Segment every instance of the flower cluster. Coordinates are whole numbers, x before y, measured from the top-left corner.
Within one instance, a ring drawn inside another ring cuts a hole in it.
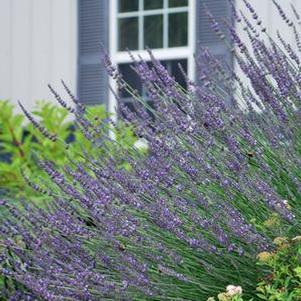
[[[228,285],[226,288],[226,292],[220,293],[218,295],[217,299],[220,301],[243,301],[242,296],[243,291],[241,287],[242,286]],[[206,300],[208,301],[215,301],[217,300],[213,297],[211,297]]]
[[[301,189],[300,180],[301,128],[300,101],[301,81],[298,63],[278,41],[264,39],[266,33],[249,3],[245,2],[252,16],[248,22],[245,15],[240,19],[249,36],[252,45],[249,49],[239,38],[234,28],[229,28],[232,41],[239,51],[233,54],[250,84],[244,84],[235,71],[221,63],[205,48],[197,57],[198,77],[196,83],[187,78],[187,91],[180,86],[151,53],[148,62],[133,58],[133,69],[139,75],[153,105],[149,106],[122,78],[106,56],[106,66],[110,75],[118,79],[120,88],[133,95],[134,110],[129,110],[116,93],[119,112],[126,123],[133,125],[136,134],[147,142],[150,151],[145,157],[135,149],[124,149],[115,143],[120,157],[87,157],[83,151],[83,161],[71,160],[64,170],[58,170],[54,162],[40,161],[40,167],[51,177],[51,182],[45,187],[51,200],[44,209],[25,201],[20,210],[3,201],[1,205],[7,213],[0,228],[5,253],[1,258],[3,274],[17,283],[16,298],[50,300],[205,300],[231,283],[240,283],[246,296],[250,296],[257,279],[256,255],[261,252],[270,252],[274,249],[273,233],[264,223],[273,214],[279,218],[279,232],[300,233],[300,205]],[[96,128],[86,115],[78,114],[78,122],[86,136],[97,146],[106,144],[105,140],[92,140]],[[208,14],[218,35],[222,36],[213,16]],[[33,119],[34,124],[48,138],[53,138]],[[128,168],[120,167],[120,161],[129,163]],[[55,92],[56,99],[63,104],[62,98]],[[238,289],[229,287],[229,294]]]

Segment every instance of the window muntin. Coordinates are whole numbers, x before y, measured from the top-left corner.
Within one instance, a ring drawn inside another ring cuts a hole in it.
[[[138,11],[139,9],[139,4],[140,6],[139,0],[118,0],[118,12],[129,12]],[[164,0],[142,0],[143,8],[144,10],[161,9],[164,7]],[[174,7],[187,7],[188,5],[188,0],[167,0],[169,8]]]
[[[138,0],[138,4],[128,0],[118,0],[118,11],[117,15],[118,21],[118,51],[125,51],[126,49],[135,50],[142,50],[148,47],[155,49],[175,47],[188,46],[188,0],[172,0]],[[171,32],[175,32],[177,29],[177,39],[172,39]],[[178,22],[176,26],[174,22]],[[127,41],[129,44],[127,47]]]

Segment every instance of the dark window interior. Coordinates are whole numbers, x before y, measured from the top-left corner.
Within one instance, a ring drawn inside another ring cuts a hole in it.
[[[181,13],[172,13],[168,14],[168,47],[175,47],[186,46],[188,41],[187,42],[188,34],[188,16],[187,12],[183,12]]]
[[[144,0],[144,8],[145,10],[162,9],[163,7],[163,0]]]
[[[119,39],[118,37],[119,44],[118,48],[119,50],[123,50],[127,49],[134,50],[138,49],[138,17],[130,17],[126,18],[120,18],[118,22],[119,24]]]
[[[131,67],[131,63],[118,64],[119,70],[122,74],[124,79],[131,87],[137,91],[139,95],[144,96],[147,102],[147,95],[143,88],[142,82],[139,77],[136,73]],[[183,88],[186,88],[186,82],[184,77],[178,65],[180,63],[185,72],[187,72],[187,59],[181,59],[179,60],[165,60],[161,61],[162,64],[175,79]],[[124,90],[122,90],[119,95],[125,103],[131,107],[133,106],[129,104],[132,102],[132,97],[130,93]]]
[[[139,0],[119,0],[118,5],[118,11],[121,12],[127,12],[138,11],[139,7]]]
[[[188,0],[169,0],[169,7],[179,7],[188,6]]]

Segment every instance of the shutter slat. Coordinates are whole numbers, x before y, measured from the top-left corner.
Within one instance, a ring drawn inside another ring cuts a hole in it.
[[[231,8],[230,3],[226,0],[197,0],[196,3],[197,14],[196,27],[196,33],[197,39],[196,44],[199,49],[203,47],[208,48],[211,53],[220,61],[222,65],[226,65],[226,70],[228,67],[233,68],[233,55],[228,47],[232,48],[231,44],[231,40],[229,35],[229,31],[225,22],[232,22],[231,17]],[[216,21],[218,22],[221,29],[226,36],[226,40],[222,41],[215,33],[212,28],[211,22],[208,17],[206,13],[206,8],[210,12]],[[217,85],[223,90],[225,83],[221,80],[217,80]],[[231,104],[231,97],[226,96],[225,101],[226,104]],[[197,83],[200,79],[197,73]]]
[[[211,27],[211,24],[205,10],[207,8],[220,25],[221,28],[226,34],[228,45],[230,42],[228,31],[226,27],[225,20],[231,21],[231,9],[228,0],[196,0],[197,17],[196,28],[196,33],[197,39],[196,44],[201,47],[205,47],[209,48],[212,53],[222,57],[231,65],[232,57],[230,52],[226,46],[224,41],[221,41],[219,37],[216,35]]]
[[[108,80],[106,72],[101,61],[101,45],[108,49],[108,31],[109,21],[108,17],[109,13],[109,0],[78,0],[78,83],[78,96],[81,102],[88,104],[107,104],[108,99]]]

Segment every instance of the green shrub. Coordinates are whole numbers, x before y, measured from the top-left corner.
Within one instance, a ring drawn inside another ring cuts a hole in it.
[[[248,299],[248,301],[256,300],[277,301],[296,301],[301,300],[301,236],[297,236],[290,240],[285,237],[278,237],[274,239],[274,243],[277,247],[274,251],[270,252],[265,251],[258,254],[258,265],[262,274],[260,275],[256,290],[257,291],[256,298]],[[226,292],[219,293],[216,300],[213,296],[206,301],[246,301],[247,299],[243,298],[242,290],[240,286],[229,285],[226,290]]]
[[[266,272],[263,276],[257,287],[257,295],[260,300],[283,301],[294,301],[301,300],[301,236],[298,236],[290,240],[284,237],[277,237],[274,241],[278,248],[273,252],[263,252],[258,255],[259,263],[257,264],[262,267],[261,271],[266,269]]]
[[[76,162],[84,161],[84,154],[89,154],[90,157],[109,156],[118,157],[118,149],[115,144],[121,144],[123,149],[128,149],[134,145],[137,141],[137,137],[133,134],[132,129],[121,122],[113,129],[115,138],[114,144],[105,139],[105,144],[101,144],[97,147],[89,140],[85,136],[76,123],[76,120],[72,120],[66,109],[44,101],[38,101],[32,113],[47,130],[58,138],[55,142],[45,138],[31,123],[25,123],[25,115],[14,113],[14,106],[8,101],[0,101],[0,191],[9,196],[14,195],[15,200],[21,197],[38,199],[43,197],[28,185],[24,178],[24,174],[33,182],[37,183],[47,181],[48,177],[39,168],[34,155],[38,154],[49,161],[54,162],[57,167],[63,167],[67,162],[68,158],[66,155],[66,142],[68,142],[69,153]],[[107,124],[104,128],[102,125],[108,116],[105,110],[104,106],[94,106],[88,108],[89,120],[93,120],[93,125],[102,129],[95,138],[100,140],[102,135],[110,135]],[[127,162],[122,162],[121,165],[128,166]]]

